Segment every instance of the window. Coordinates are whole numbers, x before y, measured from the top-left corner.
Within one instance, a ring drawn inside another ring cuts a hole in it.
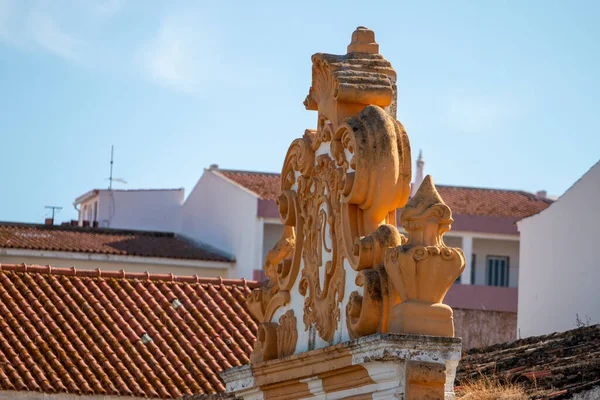
[[[509,258],[500,256],[487,256],[487,285],[494,286],[509,287]]]
[[[471,284],[475,284],[475,277],[476,259],[476,255],[474,252],[472,255],[471,269],[470,278],[470,282]]]

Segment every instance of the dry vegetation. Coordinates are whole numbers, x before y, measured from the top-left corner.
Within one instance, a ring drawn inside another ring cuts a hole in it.
[[[528,400],[529,397],[520,386],[512,384],[501,384],[496,381],[483,377],[480,379],[455,388],[457,399],[466,400]]]

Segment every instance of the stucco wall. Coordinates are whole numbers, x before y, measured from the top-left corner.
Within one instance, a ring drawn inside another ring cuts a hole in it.
[[[264,235],[263,246],[262,259],[264,260],[268,251],[271,250],[274,245],[279,239],[283,231],[283,224],[272,223],[264,224]]]
[[[74,266],[78,269],[87,269],[92,270],[99,268],[102,270],[119,270],[123,269],[127,272],[147,272],[157,274],[165,274],[172,273],[176,275],[192,275],[196,274],[201,277],[216,277],[221,276],[225,278],[229,277],[229,273],[228,264],[224,264],[224,268],[220,269],[216,268],[208,268],[181,266],[166,264],[158,264],[136,263],[90,260],[78,260],[63,258],[37,257],[15,256],[9,256],[0,254],[0,264],[21,264],[23,263],[35,265],[50,265],[57,268],[70,268]]]
[[[234,270],[230,272],[230,277],[252,279],[253,269],[262,267],[263,235],[263,222],[257,218],[257,197],[253,194],[222,177],[216,172],[206,170],[185,202],[182,208],[181,233],[189,237],[214,246],[219,249],[234,255],[237,261]]]
[[[449,247],[455,247],[462,248],[462,238],[456,236],[452,236],[444,235],[444,243]]]
[[[98,195],[80,205],[80,211],[86,206],[92,209],[94,203],[98,200],[98,211],[97,220],[100,226],[111,228],[175,232],[179,227],[181,206],[184,199],[184,189],[176,190],[134,190],[130,191],[116,190],[111,191],[101,190]],[[80,223],[85,216],[79,215]]]
[[[553,204],[541,213],[523,220],[518,224],[521,235],[521,264],[519,294],[518,326],[523,337],[539,335],[575,328],[577,315],[585,322],[588,318],[591,323],[600,323],[600,299],[599,295],[600,269],[600,256],[598,252],[600,216],[598,209],[598,203],[600,196],[600,163],[598,163]]]
[[[489,346],[489,345],[511,341],[517,338],[517,313],[483,310],[474,310],[455,308],[454,310],[455,336],[462,338],[464,349]]]

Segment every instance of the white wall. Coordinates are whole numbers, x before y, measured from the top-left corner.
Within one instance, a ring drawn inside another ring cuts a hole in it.
[[[111,191],[101,190],[98,195],[88,200],[80,205],[80,221],[88,219],[87,215],[82,215],[83,208],[93,209],[94,202],[98,201],[98,214],[97,219],[100,227],[107,227],[121,229],[127,229],[176,232],[180,225],[180,213],[184,198],[184,189],[175,189],[173,190],[115,190]]]
[[[264,225],[264,234],[262,256],[263,262],[269,250],[271,250],[275,244],[280,238],[283,232],[284,226],[282,223],[268,223]],[[258,268],[262,267],[262,264],[260,267],[256,267]]]
[[[254,269],[262,268],[263,232],[263,221],[257,217],[258,197],[247,190],[240,187],[213,171],[206,170],[182,207],[181,233],[189,237],[214,246],[235,256],[236,264],[229,277],[252,279]]]
[[[592,323],[600,323],[600,254],[598,250],[600,239],[599,229],[600,223],[600,163],[598,163],[553,204],[539,214],[520,221],[518,225],[521,235],[518,323],[518,329],[522,337],[533,336],[576,328],[576,314],[583,320],[589,317]]]
[[[152,274],[165,274],[172,273],[179,276],[190,276],[196,274],[201,277],[218,277],[229,278],[232,264],[223,262],[216,262],[193,260],[186,260],[129,256],[113,256],[101,254],[59,252],[45,251],[35,251],[8,249],[0,249],[0,264],[10,264],[49,265],[56,268],[68,268],[75,267],[82,270],[94,270],[98,268],[101,270],[114,271],[122,269],[129,273],[136,272],[148,272]],[[32,256],[25,253],[38,253]]]

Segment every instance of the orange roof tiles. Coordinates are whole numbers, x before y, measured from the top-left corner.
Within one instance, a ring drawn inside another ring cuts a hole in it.
[[[257,284],[243,280],[206,279],[191,277],[110,271],[88,271],[24,265],[0,265],[0,390],[7,390],[104,395],[123,395],[160,398],[177,398],[187,394],[223,392],[225,388],[218,374],[222,370],[247,363],[257,328],[246,307],[246,298]]]
[[[497,189],[474,188],[442,185],[436,185],[439,193],[455,214],[464,215],[476,215],[485,216],[523,218],[537,213],[548,207],[552,201],[537,198],[534,194],[521,191]],[[267,173],[247,171],[227,170],[217,170],[220,174],[255,193],[263,200],[275,200],[280,195],[280,175],[275,173]]]
[[[280,174],[276,173],[255,172],[251,171],[227,170],[218,169],[217,172],[240,185],[257,194],[262,200],[276,200],[280,193]]]
[[[454,213],[462,215],[473,215],[503,217],[511,217],[520,219],[537,213],[545,209],[550,205],[552,201],[536,197],[536,195],[523,191],[496,189],[462,187],[442,185],[437,185],[437,188],[444,201],[447,203]]]
[[[152,232],[99,228],[86,228],[66,226],[8,223],[0,223],[0,248],[28,249],[36,250],[78,252],[114,255],[121,255],[214,261],[231,262],[233,258],[212,248],[206,247],[169,232]]]

